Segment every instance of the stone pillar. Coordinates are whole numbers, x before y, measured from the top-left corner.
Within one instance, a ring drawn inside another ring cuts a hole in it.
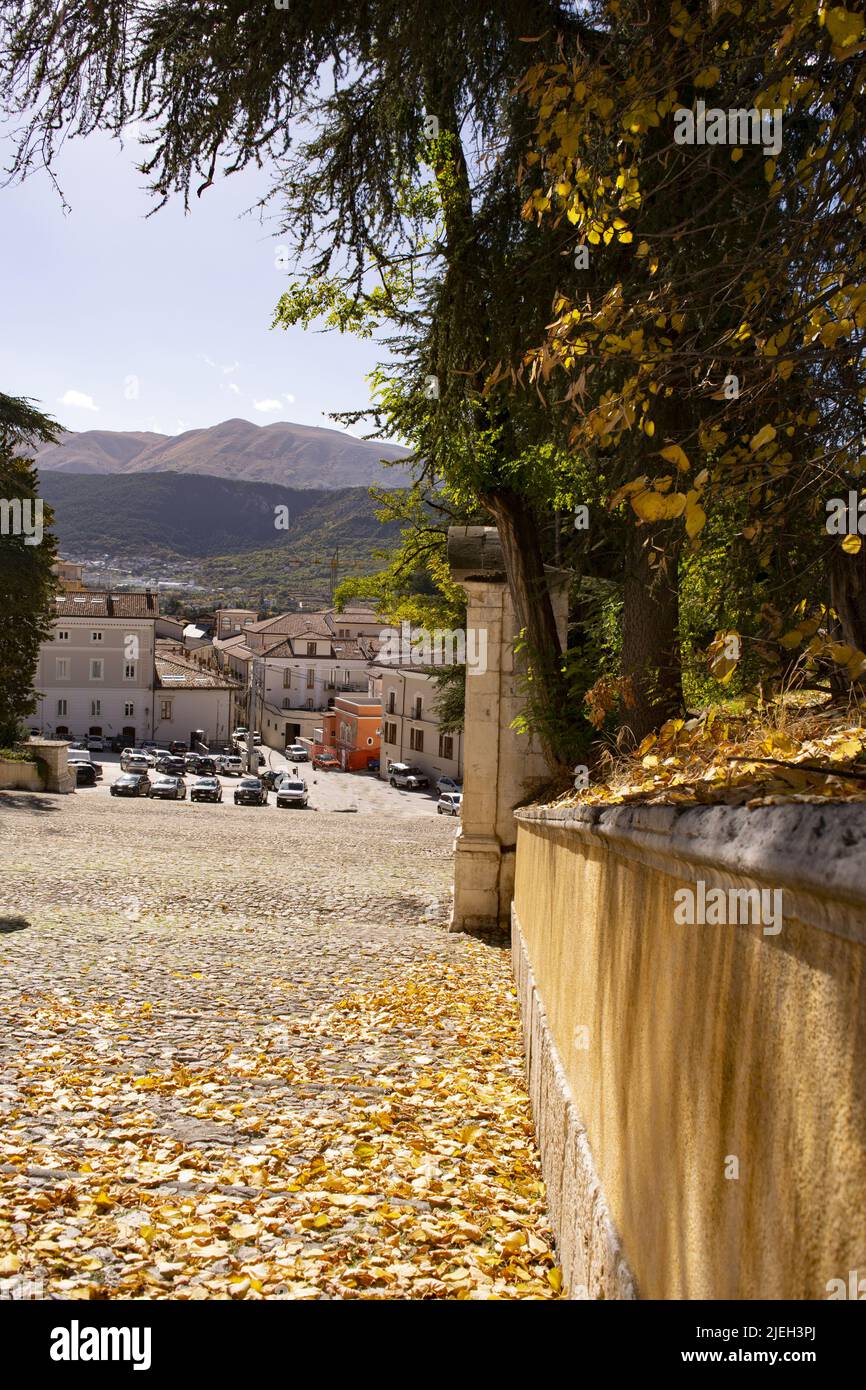
[[[519,662],[513,651],[518,628],[512,600],[506,581],[498,535],[495,527],[450,527],[448,553],[452,577],[468,593],[467,633],[486,633],[486,669],[467,667],[465,715],[463,740],[464,772],[461,824],[456,839],[454,904],[450,930],[485,931],[509,928],[514,876],[516,833],[513,811],[549,774],[537,740],[527,734],[519,734],[510,726],[523,707]],[[567,573],[551,569],[549,577],[561,640],[567,623]],[[467,636],[467,646],[478,653],[481,644]]]
[[[67,793],[75,791],[75,778],[68,768],[68,744],[64,741],[32,737],[27,744],[47,766],[48,772],[45,790],[50,792]]]

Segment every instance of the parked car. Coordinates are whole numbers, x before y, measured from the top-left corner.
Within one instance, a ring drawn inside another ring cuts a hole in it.
[[[294,743],[286,747],[285,753],[285,757],[293,762],[305,762],[309,761],[309,754],[307,748],[298,743]]]
[[[86,741],[86,746],[89,751],[95,751],[104,752],[106,746],[105,739],[101,736],[89,736]]]
[[[151,745],[145,750],[145,754],[151,767],[157,767],[160,761],[164,759],[172,756],[169,749],[157,747],[155,745]]]
[[[301,780],[284,780],[278,789],[276,795],[276,804],[278,808],[283,809],[296,808],[294,807],[306,808],[308,804],[308,791],[306,783]]]
[[[186,770],[185,762],[183,757],[170,754],[161,758],[156,761],[156,771],[174,776],[183,777]]]
[[[152,784],[146,771],[142,772],[126,772],[121,774],[112,784],[109,790],[112,796],[146,796],[150,790]]]
[[[222,759],[222,771],[224,775],[241,777],[243,773],[243,766],[241,758],[235,755],[224,755]]]
[[[222,801],[223,795],[222,786],[216,776],[199,776],[193,782],[190,789],[190,802],[207,801],[218,803]]]
[[[441,776],[436,783],[436,788],[441,796],[447,793],[457,793],[462,794],[462,783],[447,776]]]
[[[314,769],[329,770],[341,770],[341,763],[334,755],[323,753],[312,758],[312,766]]]
[[[459,816],[462,804],[462,793],[458,792],[445,792],[440,797],[437,803],[437,813],[455,816]]]
[[[146,754],[128,750],[124,750],[121,755],[120,762],[121,771],[126,772],[137,772],[146,774],[150,765]]]
[[[189,751],[187,743],[179,740],[170,742],[169,749],[170,753],[173,755],[185,756]]]
[[[270,792],[276,790],[287,780],[292,780],[290,775],[287,771],[279,769],[268,769],[259,774],[260,779]]]
[[[162,774],[155,778],[148,793],[150,799],[186,799],[186,786],[182,778],[175,776]]]
[[[75,740],[70,742],[69,748],[73,750],[86,750],[87,745],[85,740]]]
[[[232,744],[246,738],[248,731],[245,727],[240,726],[234,729],[231,736]]]
[[[76,783],[76,786],[95,786],[97,779],[95,768],[93,764],[88,761],[74,761],[69,763],[69,768],[74,771]]]
[[[215,776],[217,771],[215,760],[212,756],[199,756],[197,771],[199,776]]]
[[[413,790],[429,788],[429,778],[416,766],[403,763],[392,763],[389,769],[389,781],[391,786]]]
[[[268,805],[268,792],[259,777],[242,777],[234,793],[234,805]]]
[[[102,779],[103,774],[103,768],[102,764],[94,763],[91,758],[90,754],[86,749],[78,748],[70,748],[68,751],[67,760],[69,768],[85,765],[91,769],[94,781]]]

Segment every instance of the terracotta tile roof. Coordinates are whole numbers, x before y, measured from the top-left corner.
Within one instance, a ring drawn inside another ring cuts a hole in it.
[[[320,613],[288,613],[254,623],[245,624],[244,631],[253,634],[280,634],[290,637],[299,636],[309,632],[311,637],[318,636],[325,638],[334,636],[334,627],[328,615]]]
[[[156,687],[164,689],[232,689],[239,688],[239,683],[224,672],[218,672],[178,658],[158,653],[155,658],[156,678]]]
[[[66,592],[56,595],[55,612],[57,617],[158,618],[159,614],[158,594],[148,591],[115,593],[108,591],[86,590],[78,593]]]
[[[308,655],[304,648],[307,636],[320,638],[322,634],[304,633],[296,637],[283,639],[271,646],[264,647],[257,654],[273,659],[290,658],[337,663],[342,660],[368,660],[372,658],[374,647],[365,639],[350,639],[330,638],[328,652],[319,652],[316,656]]]

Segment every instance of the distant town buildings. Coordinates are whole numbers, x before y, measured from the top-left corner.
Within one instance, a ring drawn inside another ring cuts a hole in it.
[[[32,732],[58,738],[100,736],[133,745],[146,740],[191,742],[198,730],[214,748],[227,744],[233,728],[242,724],[260,731],[263,744],[281,750],[298,740],[332,751],[347,771],[374,768],[386,779],[391,762],[413,762],[434,781],[442,775],[462,780],[462,735],[441,733],[436,709],[437,689],[433,671],[378,659],[383,620],[369,605],[282,614],[261,620],[248,608],[222,607],[196,625],[160,612],[159,592],[149,589],[132,592],[85,588],[80,564],[59,562],[54,631],[41,650],[36,682],[39,703],[31,724]]]

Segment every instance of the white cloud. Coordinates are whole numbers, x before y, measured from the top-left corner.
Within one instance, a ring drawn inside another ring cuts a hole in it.
[[[231,382],[227,384],[229,391],[235,394],[240,394],[240,388],[235,382]]]
[[[290,404],[295,404],[295,396],[290,393],[284,393],[284,399]]]
[[[228,375],[236,371],[240,364],[239,362],[235,361],[234,363],[228,366],[223,366],[222,369],[224,375]]]
[[[271,413],[278,411],[282,408],[280,400],[271,398],[266,398],[262,400],[253,402],[255,409],[260,412],[265,413]]]
[[[67,389],[62,397],[58,398],[60,404],[72,407],[83,409],[94,412],[98,412],[99,408],[90,395],[73,389]]]

